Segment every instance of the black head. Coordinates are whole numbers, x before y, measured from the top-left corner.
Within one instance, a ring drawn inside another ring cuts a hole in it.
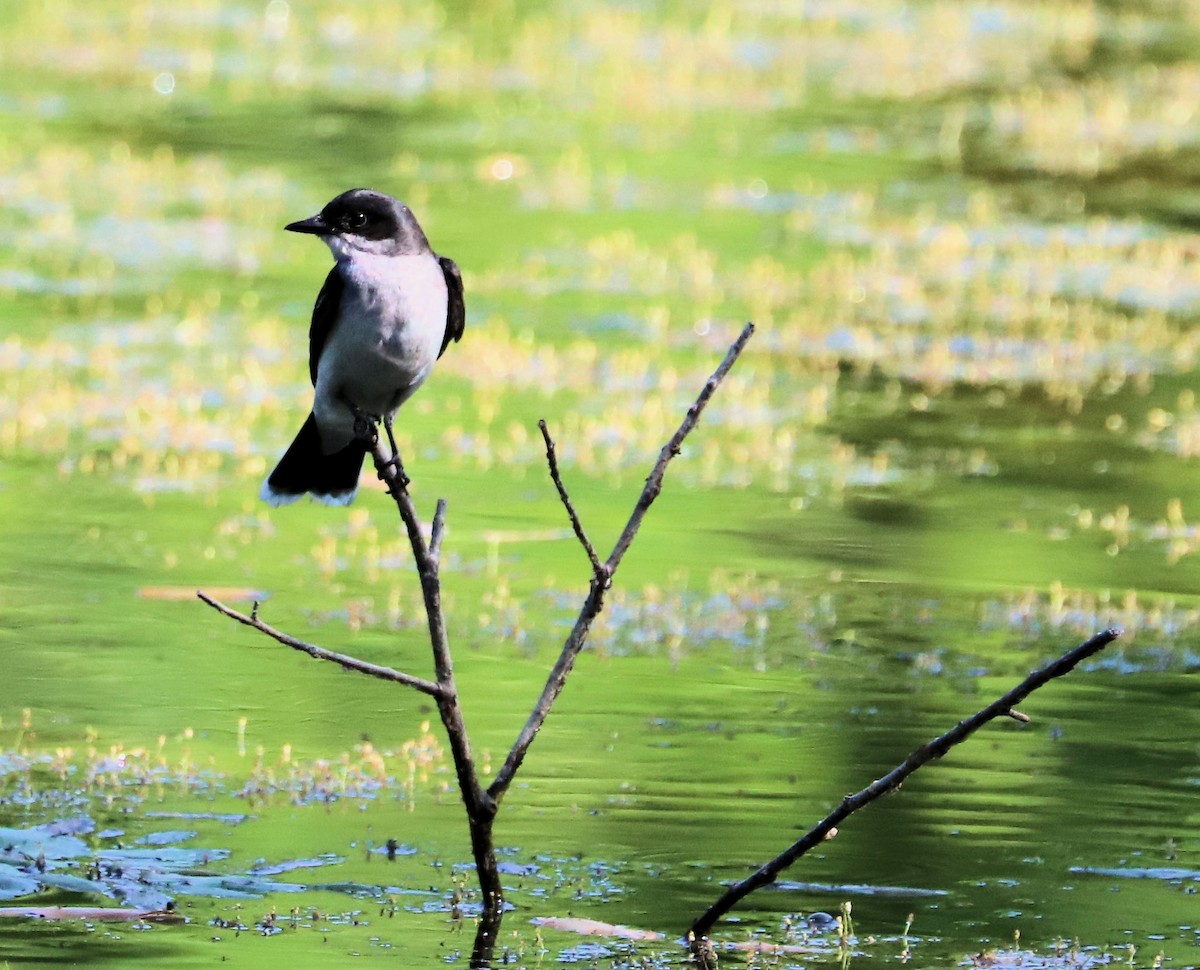
[[[419,254],[429,250],[426,237],[409,208],[392,196],[366,189],[351,189],[334,198],[316,216],[286,225],[285,230],[320,235],[337,255],[347,248],[378,255],[393,256]]]

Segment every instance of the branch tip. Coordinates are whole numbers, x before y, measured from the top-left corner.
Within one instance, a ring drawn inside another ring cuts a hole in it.
[[[444,498],[438,498],[434,516],[431,526],[430,541],[430,555],[435,564],[440,560],[440,554],[445,531],[447,503]]]

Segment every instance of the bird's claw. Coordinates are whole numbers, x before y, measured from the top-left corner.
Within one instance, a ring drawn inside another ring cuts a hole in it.
[[[378,425],[380,418],[363,411],[352,404],[351,409],[354,418],[353,431],[355,438],[373,447],[378,439]]]
[[[402,492],[406,490],[411,481],[403,469],[395,439],[390,414],[381,417],[364,411],[352,402],[342,399],[351,412],[354,420],[353,431],[355,438],[367,445],[368,449],[374,449],[379,439],[378,425],[383,422],[392,454],[390,458],[378,463],[378,477],[389,484],[389,491]],[[395,474],[390,480],[386,473],[388,468],[392,468]]]
[[[396,485],[400,491],[405,491],[411,481],[405,472],[401,462],[399,450],[394,434],[392,414],[386,414],[383,419],[383,423],[391,451],[391,456],[383,465],[384,469],[390,466],[396,472]],[[382,470],[380,474],[381,479],[385,477]]]
[[[399,458],[398,454],[393,454],[393,456],[380,464],[379,476],[380,480],[387,481],[386,471],[390,466],[395,472],[394,488],[404,492],[412,481],[405,472]]]

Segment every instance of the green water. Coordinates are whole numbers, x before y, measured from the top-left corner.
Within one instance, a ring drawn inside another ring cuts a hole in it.
[[[402,196],[466,280],[468,330],[397,422],[418,507],[449,501],[444,578],[457,673],[476,754],[496,767],[525,719],[586,589],[588,570],[546,473],[536,420],[548,420],[575,503],[602,553],[613,543],[661,445],[747,318],[759,332],[688,443],[617,578],[609,609],[505,803],[496,829],[512,903],[501,944],[516,966],[678,966],[675,939],[730,881],[781,850],[839,802],[1050,658],[1112,624],[1126,633],[1097,660],[1024,703],[1032,724],[996,723],[863,814],[719,927],[720,938],[784,941],[797,917],[854,903],[854,963],[900,960],[907,917],[912,963],[943,966],[996,947],[1000,964],[1053,957],[1058,940],[1090,957],[1200,966],[1200,747],[1197,486],[1200,271],[1196,239],[1200,22],[1192,4],[958,3],[604,4],[74,3],[45,1],[0,10],[0,827],[74,820],[90,853],[160,836],[214,854],[202,873],[237,875],[284,865],[271,879],[308,887],[236,898],[170,889],[186,925],[3,921],[0,956],[12,968],[43,965],[335,967],[354,959],[466,966],[473,927],[454,913],[455,887],[472,888],[466,831],[445,756],[406,749],[433,714],[425,698],[313,663],[204,609],[190,594],[206,588],[295,635],[427,677],[418,584],[387,497],[366,487],[351,510],[260,506],[257,486],[307,412],[307,317],[329,259],[317,242],[280,231],[353,184]],[[658,945],[537,930],[531,919],[571,915],[665,932]],[[116,905],[116,900],[55,888],[0,905]],[[754,966],[806,966],[845,958],[827,935],[811,956],[754,957]],[[391,837],[414,851],[389,862],[376,850]]]

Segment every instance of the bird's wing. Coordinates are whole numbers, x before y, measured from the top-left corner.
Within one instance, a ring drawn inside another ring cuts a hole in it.
[[[443,354],[451,340],[458,341],[464,332],[465,322],[465,309],[463,283],[459,269],[454,261],[447,257],[438,257],[447,287],[448,298],[446,328],[441,347],[439,351],[439,357]]]
[[[326,343],[337,321],[344,288],[344,281],[336,263],[327,276],[314,306],[310,331],[309,364],[312,383],[316,386],[319,359]]]

